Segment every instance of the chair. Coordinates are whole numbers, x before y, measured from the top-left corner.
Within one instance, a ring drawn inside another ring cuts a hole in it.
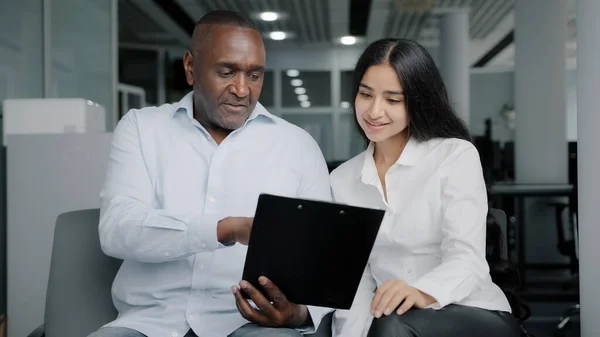
[[[106,256],[102,251],[100,247],[98,232],[99,209],[88,209],[61,214],[57,219],[55,228],[45,308],[45,315],[43,324],[31,333],[28,337],[85,337],[105,324],[113,320],[118,316],[112,302],[111,291],[112,283],[121,264],[121,260]]]
[[[504,211],[499,209],[491,208],[490,207],[489,212],[495,219],[501,230],[502,235],[503,239],[502,256],[503,259],[508,260],[508,230],[507,217]]]

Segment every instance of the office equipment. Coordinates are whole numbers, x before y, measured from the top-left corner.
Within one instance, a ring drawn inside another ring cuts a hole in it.
[[[490,197],[510,197],[514,198],[516,202],[517,234],[517,258],[518,266],[522,281],[522,286],[526,287],[526,267],[527,267],[525,255],[526,240],[525,229],[525,199],[531,197],[570,196],[573,192],[573,186],[569,184],[515,184],[511,183],[507,184],[502,183],[492,184],[490,191]]]
[[[45,317],[42,321],[31,322],[36,326],[42,323],[35,331],[29,334],[30,337],[79,337],[86,336],[117,317],[117,312],[113,304],[111,294],[111,286],[122,261],[105,255],[101,250],[98,233],[99,209],[88,209],[64,213],[57,217],[54,233],[54,238],[52,249],[45,308]]]
[[[3,101],[3,145],[7,146],[7,138],[9,135],[24,134],[50,134],[96,132],[106,132],[106,112],[103,106],[88,100],[76,98],[72,99],[57,99],[7,99]]]
[[[100,192],[108,163],[108,156],[112,134],[108,133],[86,133],[82,134],[42,135],[12,135],[8,137],[7,158],[7,207],[8,211],[7,224],[7,300],[8,336],[25,336],[37,326],[44,319],[44,307],[56,217],[65,212],[78,209],[97,208],[100,202]]]
[[[385,211],[317,201],[298,199],[262,194],[259,199],[249,243],[243,275],[243,279],[251,283],[258,289],[262,289],[258,283],[259,276],[267,276],[279,287],[289,300],[295,303],[342,309],[349,309],[351,305],[380,227]]]

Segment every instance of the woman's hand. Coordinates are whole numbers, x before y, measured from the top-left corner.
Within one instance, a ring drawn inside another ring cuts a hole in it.
[[[422,292],[415,288],[410,286],[402,280],[394,279],[389,279],[382,284],[376,291],[371,306],[371,311],[375,318],[379,318],[382,314],[389,315],[397,308],[397,314],[400,315],[404,313],[414,306],[417,308],[424,308],[431,304],[437,302],[434,298],[427,294]],[[402,302],[402,306],[398,307]]]

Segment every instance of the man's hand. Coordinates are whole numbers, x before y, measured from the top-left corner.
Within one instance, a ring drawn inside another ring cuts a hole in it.
[[[246,319],[261,326],[270,327],[279,327],[296,328],[302,325],[307,321],[309,317],[307,307],[303,305],[298,305],[289,301],[276,285],[271,282],[268,278],[261,276],[259,282],[265,290],[270,299],[265,298],[262,293],[246,281],[240,281],[241,290],[236,286],[232,287],[238,309],[242,316]],[[243,295],[242,290],[246,293],[259,309],[254,309]]]
[[[389,315],[397,308],[397,314],[400,315],[404,313],[413,307],[420,308],[424,308],[437,301],[429,295],[422,292],[415,288],[410,286],[402,280],[393,279],[389,279],[382,284],[376,291],[371,306],[371,311],[375,318],[379,318],[382,314]],[[401,302],[402,304],[398,309]]]
[[[217,238],[219,242],[224,243],[228,243],[237,242],[245,245],[249,245],[248,244],[253,222],[253,217],[227,217],[220,221],[219,221],[217,229]]]

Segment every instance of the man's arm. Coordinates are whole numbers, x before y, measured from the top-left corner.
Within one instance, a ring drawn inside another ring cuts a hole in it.
[[[105,254],[119,258],[151,263],[155,263],[183,258],[196,253],[213,251],[225,246],[219,242],[233,242],[233,225],[229,219],[221,221],[224,217],[217,215],[187,214],[172,214],[158,208],[154,187],[143,157],[142,146],[138,130],[136,111],[132,110],[120,121],[114,132],[106,178],[101,194],[101,213],[99,227],[100,244]]]

